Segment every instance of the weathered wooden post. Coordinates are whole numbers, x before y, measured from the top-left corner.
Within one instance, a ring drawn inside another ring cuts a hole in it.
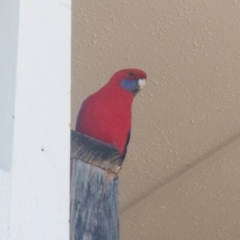
[[[71,131],[71,179],[70,194],[71,198],[70,217],[70,240],[119,240],[118,201],[118,174],[121,168],[123,161],[117,148],[81,134],[75,131]]]

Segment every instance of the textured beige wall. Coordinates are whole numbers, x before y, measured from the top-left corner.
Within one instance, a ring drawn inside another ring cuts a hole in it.
[[[134,67],[141,68],[148,73],[148,81],[146,86],[140,94],[136,97],[133,112],[133,127],[129,153],[125,162],[120,178],[121,187],[120,191],[121,209],[123,219],[131,219],[122,225],[123,239],[146,239],[146,235],[134,237],[131,233],[131,224],[135,224],[136,229],[141,229],[145,216],[136,206],[143,200],[147,203],[150,193],[158,191],[159,202],[167,187],[171,191],[170,185],[186,174],[193,168],[201,173],[200,163],[226,147],[239,137],[240,127],[240,78],[240,24],[240,0],[214,0],[210,1],[188,0],[179,1],[167,0],[159,1],[151,0],[145,1],[141,0],[135,1],[113,0],[91,1],[73,0],[73,15],[72,110],[72,127],[74,128],[77,111],[83,99],[107,82],[110,76],[117,70],[127,67]],[[226,221],[214,214],[224,205],[216,204],[216,212],[210,212],[212,217],[208,216],[208,211],[203,212],[201,216],[207,225],[211,225],[214,221],[218,221],[215,232],[211,233],[211,228],[205,229],[210,238],[194,238],[194,231],[191,239],[240,239],[237,235],[230,235],[238,226],[232,222],[238,216],[230,213]],[[156,228],[154,233],[164,237],[160,239],[188,239],[187,226],[199,216],[197,211],[195,217],[184,218],[182,235],[166,235],[170,231],[175,232],[175,227],[169,224],[167,228]],[[225,181],[232,182],[232,188],[237,192],[239,188],[231,178],[231,171],[239,168],[237,160],[232,162],[231,166],[227,168],[227,158],[224,166],[216,168],[216,172],[226,171]],[[172,192],[167,195],[174,211],[166,212],[169,222],[174,221],[174,212],[178,210],[178,196]],[[186,195],[195,194],[188,202],[188,197],[180,203],[193,208],[197,207],[195,200],[201,198],[202,194],[193,193],[190,187],[184,189]],[[163,222],[166,215],[156,214],[149,221]],[[217,183],[220,179],[209,174],[209,182]],[[235,208],[240,208],[240,203],[234,201]],[[225,224],[230,224],[232,228],[227,228]],[[222,238],[217,237],[220,230]],[[236,159],[237,150],[232,158]],[[207,201],[208,197],[204,197],[203,201]],[[225,193],[231,195],[234,191]],[[137,211],[136,217],[133,211]],[[217,159],[214,164],[218,165]],[[159,239],[154,237],[148,239]],[[149,227],[143,230],[148,231]]]
[[[122,240],[136,239],[141,240],[168,240],[172,239],[181,240],[240,240],[240,206],[239,202],[240,198],[240,173],[239,175],[240,163],[239,159],[240,153],[240,138],[228,146],[222,149],[214,155],[206,159],[198,165],[179,177],[174,179],[171,183],[156,191],[121,215]]]

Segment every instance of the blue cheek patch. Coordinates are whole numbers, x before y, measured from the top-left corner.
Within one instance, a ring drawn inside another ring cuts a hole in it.
[[[133,80],[123,79],[121,82],[121,86],[125,89],[133,93],[136,93],[138,90],[138,84],[137,80]]]

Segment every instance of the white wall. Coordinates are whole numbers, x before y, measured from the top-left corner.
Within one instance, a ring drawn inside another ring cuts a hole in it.
[[[16,66],[17,56],[17,42],[18,20],[19,0],[0,0],[0,239],[4,240],[8,238],[8,218],[10,194],[10,176],[9,172],[11,167],[12,154],[13,138],[14,109],[15,89]]]
[[[0,173],[0,212],[7,208],[9,194],[11,190],[8,239],[31,240],[62,240],[68,239],[69,233],[68,229],[69,211],[69,191],[70,119],[70,107],[71,29],[71,0],[43,0],[19,1],[19,18],[18,13],[18,5],[15,0],[1,1],[0,3],[1,15],[1,20],[4,19],[0,26],[8,36],[0,41],[1,57],[1,65],[4,64],[4,68],[0,67],[1,79],[1,88],[4,94],[0,93],[1,106],[4,110],[4,118],[0,119],[1,130],[4,134],[0,135],[0,148],[6,151],[0,155],[0,168],[5,170]],[[5,231],[9,214],[5,213]],[[6,235],[0,233],[0,239],[6,240]],[[14,115],[14,121],[9,119]],[[4,217],[0,218],[0,225]],[[11,46],[15,44],[15,48]]]

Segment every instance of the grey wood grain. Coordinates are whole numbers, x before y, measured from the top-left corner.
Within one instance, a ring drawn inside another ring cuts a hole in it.
[[[70,224],[70,240],[119,240],[118,213],[118,178],[116,175],[108,176],[105,171],[97,167],[92,167],[90,164],[74,159],[72,161],[71,190],[71,206],[70,213],[71,217]]]
[[[106,144],[73,131],[71,133],[71,166],[70,207],[70,240],[119,240],[119,214],[118,191],[118,178],[117,174],[121,168],[122,160],[118,149]]]

